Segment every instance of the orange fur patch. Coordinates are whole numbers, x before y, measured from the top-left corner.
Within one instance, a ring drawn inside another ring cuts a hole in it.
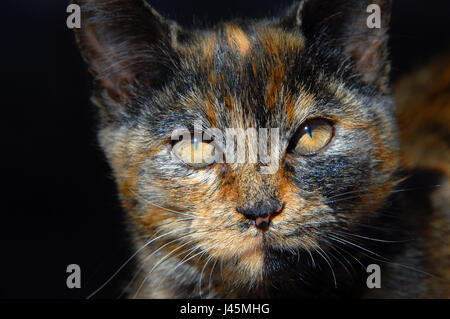
[[[238,27],[233,25],[230,25],[226,27],[227,39],[227,41],[230,47],[233,48],[237,49],[242,56],[244,56],[248,54],[251,48],[251,43],[249,38],[244,32],[241,28]]]
[[[217,44],[217,40],[215,35],[208,35],[203,41],[201,46],[205,63],[209,65],[213,63],[216,48]]]

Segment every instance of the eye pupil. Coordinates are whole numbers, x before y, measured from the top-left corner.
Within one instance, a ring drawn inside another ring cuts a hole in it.
[[[312,137],[313,139],[313,134],[312,130],[311,125],[307,125],[305,128],[306,133],[308,133],[311,139]]]

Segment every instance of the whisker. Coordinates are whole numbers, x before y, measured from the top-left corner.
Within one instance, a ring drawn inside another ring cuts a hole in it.
[[[362,250],[368,252],[366,253],[372,254],[378,257],[383,259],[385,257],[383,257],[368,249],[360,246],[354,243],[339,237],[335,238],[336,234],[331,235],[330,233],[329,237],[332,238],[336,239],[334,240],[341,241],[342,243],[346,243],[350,245],[358,248]]]
[[[362,196],[351,196],[347,197],[341,198],[334,200],[325,201],[324,204],[329,204],[336,203],[352,199],[360,198]]]
[[[203,273],[207,266],[207,265],[209,262],[213,257],[213,255],[210,255],[208,259],[206,261],[202,269],[200,274],[198,286],[199,294],[200,299],[202,299],[202,289],[201,284],[202,286],[202,281]]]
[[[412,241],[412,240],[394,241],[388,240],[384,240],[367,237],[361,235],[353,234],[355,233],[350,233],[342,231],[338,232],[334,232],[337,234],[341,234],[340,233],[348,235],[353,236],[364,239],[377,242],[390,243],[403,243]]]
[[[360,190],[350,191],[346,192],[337,194],[330,197],[328,197],[328,199],[332,199],[337,197],[341,197],[342,196],[356,193],[360,193],[365,192],[370,190],[368,189],[364,189]]]
[[[122,291],[118,298],[120,298],[128,289],[133,283],[141,272],[144,270],[145,266],[145,262],[154,255],[157,251],[156,251],[151,254],[143,259],[142,262],[141,266],[139,268],[135,273],[132,278],[127,285]],[[183,238],[193,233],[192,231],[191,233],[187,234],[186,235],[171,241],[165,245],[163,246],[165,246],[174,242],[178,241]],[[190,244],[192,241],[192,240],[187,242],[180,247],[179,248],[186,245],[186,244]],[[159,248],[163,248],[165,247],[161,247]]]
[[[333,245],[334,248],[341,251],[346,254],[357,262],[361,267],[361,268],[365,270],[366,268],[364,264],[355,256],[346,250],[345,247],[341,247],[337,245]]]
[[[138,288],[135,294],[134,298],[136,298],[142,288],[149,276],[153,271],[155,269],[165,260],[170,256],[168,255],[166,255],[166,256],[162,258],[163,259],[157,262],[146,276]],[[150,255],[145,258],[145,260],[147,260],[152,257],[156,253],[162,249],[166,246],[174,242],[178,241],[183,238],[195,232],[191,232],[191,233],[186,234],[179,238],[173,240],[161,246]],[[179,246],[176,250],[180,248],[186,244],[186,243],[180,247]]]
[[[150,205],[163,210],[169,212],[180,215],[185,216],[201,219],[211,219],[207,217],[197,216],[190,214],[183,213],[170,209],[164,207],[156,204],[152,202],[147,199],[145,199],[145,202]]]
[[[376,258],[372,256],[367,255],[363,253],[365,256],[374,260],[382,262],[389,264],[396,265],[419,273],[433,277],[439,278],[438,276],[434,275],[422,270],[406,265],[388,260],[388,259],[360,246],[350,242],[343,239],[341,239],[341,240],[367,252],[373,254],[380,258]],[[334,238],[331,235],[330,238]],[[340,240],[335,239],[338,241]]]
[[[193,247],[185,251],[183,251],[175,255],[174,258],[176,258],[183,254],[183,253],[187,254],[181,259],[183,260],[193,252],[198,249],[197,247]],[[164,278],[168,277],[171,273],[172,274],[175,269],[175,267],[166,273],[165,272],[165,277],[161,277],[161,278],[158,285],[155,288],[155,290],[158,290],[162,283]],[[195,240],[191,240],[186,243],[187,245],[191,244],[195,242]]]
[[[102,289],[113,279],[114,279],[121,270],[142,250],[156,240],[162,237],[169,235],[178,230],[174,230],[172,231],[159,236],[158,237],[151,240],[146,243],[137,250],[121,265],[117,271],[96,290],[86,297],[86,299],[89,299],[99,292]]]
[[[204,254],[211,250],[213,248],[209,248],[209,249],[202,250],[198,253],[185,260],[181,262],[170,271],[173,272],[179,267],[193,258],[201,254],[203,255]],[[184,259],[193,252],[201,248],[199,247],[195,247],[182,259]],[[162,279],[161,279],[159,284],[157,288],[161,285],[162,281]],[[148,275],[147,275],[144,281],[148,278]],[[139,288],[140,290],[141,288],[141,287]],[[140,285],[142,286],[142,284]]]
[[[353,269],[353,265],[350,263],[348,259],[344,257],[344,255],[335,248],[334,245],[327,240],[325,241],[328,247],[334,251],[341,256],[346,263]],[[340,261],[340,259],[330,252],[331,256],[333,256],[342,266],[349,275],[351,278],[352,276],[352,275],[350,271],[349,271],[347,267],[344,263]]]
[[[212,277],[213,271],[217,263],[218,259],[216,258],[214,263],[211,269],[209,277],[208,286],[208,290],[211,291],[212,285]]]
[[[399,189],[395,189],[390,192],[393,193],[404,192],[411,191],[416,191],[423,190],[431,188],[438,188],[443,186],[444,185],[437,184],[436,185],[432,185],[420,187],[411,188]]]
[[[152,206],[163,210],[169,212],[180,215],[185,216],[201,219],[211,219],[208,217],[196,216],[191,214],[181,213],[183,212],[176,211],[172,209],[167,208],[157,204],[144,197],[140,195],[134,191],[130,189],[128,190],[131,192],[137,197],[141,199],[146,203]]]
[[[333,278],[334,282],[335,288],[337,288],[337,281],[335,273],[333,268],[330,263],[328,259],[328,257],[324,251],[319,247],[315,247],[314,250],[325,260],[329,267],[332,273]],[[322,255],[322,251],[325,255],[326,256]]]
[[[302,242],[300,243],[305,250],[306,250],[309,255],[311,259],[313,269],[314,268],[316,268],[316,264],[312,254],[309,248]]]

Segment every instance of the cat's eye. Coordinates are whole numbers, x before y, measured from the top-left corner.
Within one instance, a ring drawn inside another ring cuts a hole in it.
[[[192,140],[182,140],[176,143],[173,147],[173,153],[177,156],[179,160],[192,167],[197,168],[201,168],[209,166],[215,162],[215,148],[213,143],[200,140],[195,138]]]
[[[319,151],[323,148],[331,141],[333,134],[333,126],[331,122],[327,120],[323,119],[314,119],[304,123],[297,134],[296,143],[294,150],[296,154],[305,156],[312,155]]]

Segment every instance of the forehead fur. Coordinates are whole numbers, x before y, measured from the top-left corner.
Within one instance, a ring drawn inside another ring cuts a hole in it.
[[[276,127],[287,130],[290,134],[306,117],[338,114],[342,116],[350,107],[362,114],[370,113],[371,104],[380,111],[388,107],[382,104],[387,102],[378,98],[367,104],[367,100],[377,95],[376,91],[362,84],[351,69],[348,61],[336,50],[331,49],[326,41],[308,41],[299,29],[286,29],[275,23],[265,21],[257,23],[235,21],[222,24],[211,30],[192,32],[188,38],[179,37],[174,46],[178,58],[176,67],[171,81],[163,92],[140,92],[141,107],[150,111],[152,119],[158,114],[157,118],[170,116],[170,112],[177,115],[177,120],[172,122],[184,125],[192,125],[194,119],[202,119],[205,126],[222,128],[231,127]],[[347,115],[355,119],[354,123],[363,120],[358,112]],[[146,95],[157,95],[157,98],[142,98]]]
[[[254,111],[266,113],[274,110],[283,94],[287,94],[283,88],[288,82],[291,69],[300,53],[305,47],[304,37],[299,33],[288,32],[278,27],[255,25],[241,25],[237,22],[221,24],[216,30],[200,33],[194,41],[180,48],[181,64],[185,72],[191,74],[195,73],[195,79],[191,84],[196,84],[202,96],[209,120],[214,125],[221,121],[213,113],[211,108],[218,107],[214,100],[222,97],[227,111],[236,113],[238,119],[242,114],[253,121],[247,125],[258,126],[264,124],[255,119]]]

